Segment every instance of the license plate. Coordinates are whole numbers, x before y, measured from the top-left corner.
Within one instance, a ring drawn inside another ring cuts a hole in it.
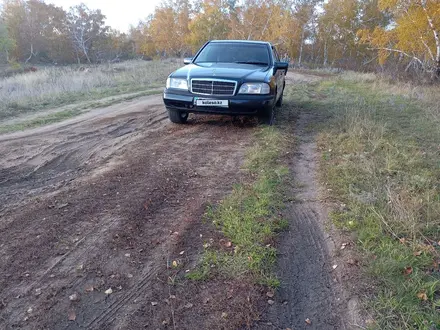
[[[196,101],[196,105],[198,106],[217,107],[228,107],[229,105],[229,104],[228,100],[223,100],[197,99]]]

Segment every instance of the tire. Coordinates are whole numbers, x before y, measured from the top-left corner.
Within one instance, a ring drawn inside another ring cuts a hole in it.
[[[270,127],[273,123],[274,119],[274,107],[271,108],[265,111],[265,113],[261,114],[258,118],[259,123],[265,125],[269,125]]]
[[[284,88],[283,86],[283,90],[280,97],[276,103],[276,107],[281,107],[283,102],[283,98]]]
[[[172,109],[168,109],[168,113],[170,121],[174,123],[181,124],[183,124],[187,122],[188,117],[188,113],[186,112]]]

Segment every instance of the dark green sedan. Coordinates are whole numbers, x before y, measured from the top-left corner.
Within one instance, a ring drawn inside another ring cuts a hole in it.
[[[243,115],[256,116],[265,123],[272,124],[275,106],[281,106],[285,84],[285,78],[288,68],[288,63],[280,62],[278,54],[274,46],[267,42],[232,40],[216,40],[207,42],[196,54],[193,58],[184,59],[185,66],[175,71],[168,77],[163,97],[171,121],[175,123],[186,123],[189,113],[219,114],[236,116]]]

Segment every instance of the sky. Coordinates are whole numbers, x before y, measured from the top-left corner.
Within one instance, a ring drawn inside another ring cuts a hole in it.
[[[123,32],[128,32],[130,24],[136,26],[139,21],[145,18],[150,14],[154,12],[155,7],[162,1],[160,0],[46,0],[46,3],[51,3],[57,6],[62,7],[67,10],[72,6],[77,5],[82,2],[86,4],[91,9],[101,9],[102,13],[106,16],[106,24]]]

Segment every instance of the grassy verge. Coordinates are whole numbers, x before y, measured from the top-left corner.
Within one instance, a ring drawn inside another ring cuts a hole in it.
[[[318,111],[329,116],[324,124],[319,124],[318,142],[322,155],[320,170],[322,183],[329,189],[329,196],[338,206],[331,215],[335,224],[343,230],[350,231],[357,239],[358,250],[364,257],[362,264],[369,297],[365,299],[366,305],[374,320],[369,326],[379,329],[440,329],[440,323],[440,165],[439,94],[422,93],[418,97],[410,87],[394,85],[379,80],[372,75],[349,74],[308,85],[296,86],[295,100],[303,109]]]
[[[97,100],[93,102],[86,102],[79,105],[73,106],[67,109],[36,117],[31,119],[9,124],[0,125],[0,134],[5,133],[9,133],[42,126],[62,121],[76,116],[83,113],[86,110],[92,110],[90,109],[105,107],[122,102],[131,100],[139,97],[151,95],[161,94],[163,90],[145,90],[140,92],[121,97],[116,96],[115,94],[113,98],[102,100]]]
[[[18,116],[24,113],[31,113],[84,101],[92,101],[116,95],[138,92],[156,87],[164,86],[167,75],[182,65],[178,60],[168,60],[166,61],[130,61],[119,63],[88,66],[45,67],[39,68],[37,71],[0,79],[0,120]]]
[[[260,128],[257,134],[257,143],[248,153],[245,168],[249,173],[250,183],[236,185],[230,195],[217,206],[209,209],[206,215],[222,233],[224,237],[222,246],[217,247],[211,246],[210,242],[204,243],[205,250],[199,267],[187,275],[190,279],[199,280],[205,280],[213,276],[220,276],[237,279],[246,277],[257,283],[274,287],[278,286],[279,282],[273,273],[273,266],[276,259],[276,250],[273,246],[273,241],[276,233],[287,226],[287,222],[279,216],[277,210],[282,206],[283,192],[283,180],[289,171],[278,162],[284,146],[285,140],[279,130],[273,127]]]

